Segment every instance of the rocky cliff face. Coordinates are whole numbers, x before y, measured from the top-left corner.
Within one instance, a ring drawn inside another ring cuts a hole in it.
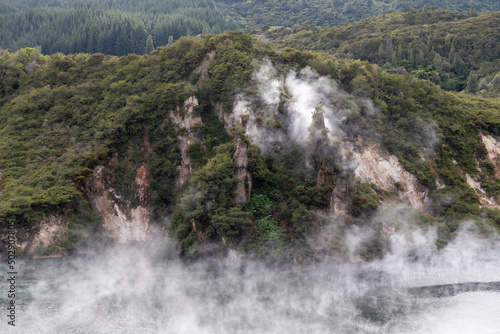
[[[500,176],[500,143],[497,139],[490,135],[484,135],[480,133],[481,140],[482,140],[488,153],[487,158],[488,162],[492,163],[495,167],[495,175],[498,179]]]
[[[190,145],[195,142],[196,139],[191,129],[195,125],[202,124],[202,120],[200,116],[195,116],[195,109],[199,104],[197,98],[193,96],[187,99],[184,103],[182,107],[178,107],[175,111],[170,111],[169,115],[172,122],[180,129],[185,129],[184,133],[178,136],[181,152],[181,165],[177,167],[179,174],[176,184],[179,187],[183,185],[192,173],[192,165],[191,160],[187,154],[187,150]]]
[[[68,234],[68,228],[63,215],[50,215],[38,223],[38,228],[32,228],[29,230],[24,230],[16,229],[16,244],[15,244],[17,255],[22,254],[25,256],[42,256],[44,250],[59,242],[58,241],[66,239]],[[0,259],[6,258],[7,254],[7,247],[8,234],[0,234],[1,247],[0,248]],[[64,251],[50,250],[50,256],[62,256]]]
[[[500,209],[500,202],[498,196],[493,197],[489,197],[486,192],[482,187],[480,182],[476,181],[473,177],[468,174],[466,174],[466,179],[467,185],[475,191],[479,198],[480,206],[482,207],[494,209]]]
[[[379,144],[372,142],[364,142],[362,138],[358,138],[358,143],[353,143],[346,140],[342,145],[341,152],[344,159],[344,168],[352,170],[353,176],[366,183],[373,183],[380,189],[392,192],[397,192],[401,198],[409,202],[412,206],[421,210],[425,210],[425,204],[428,193],[428,189],[419,183],[416,177],[407,171],[401,164],[395,156],[389,154],[381,148]]]
[[[234,114],[230,113],[226,113],[223,108],[223,103],[219,101],[217,102],[213,102],[212,105],[214,109],[214,111],[217,116],[219,120],[223,125],[225,129],[228,134],[231,134],[231,127],[235,126],[235,125],[240,121],[235,118]]]
[[[330,204],[334,212],[338,213],[345,214],[349,211],[352,198],[354,190],[355,181],[353,175],[349,173],[343,173],[338,175],[335,183],[335,187],[332,194]]]
[[[252,187],[252,178],[250,173],[247,169],[248,162],[247,149],[248,147],[246,143],[239,138],[238,138],[234,144],[235,150],[233,157],[237,167],[236,177],[238,180],[236,194],[236,203],[243,203],[249,200],[250,198]]]
[[[68,229],[66,223],[65,225],[64,216],[60,215],[49,215],[47,218],[40,222],[38,232],[34,236],[33,240],[27,244],[25,250],[29,253],[34,254],[38,249],[42,248],[46,248],[50,246],[55,243],[59,239],[66,238]]]
[[[467,185],[475,191],[478,196],[481,207],[489,208],[494,209],[500,209],[500,196],[488,196],[486,192],[482,187],[480,182],[478,181],[472,176],[468,174],[465,174]],[[493,165],[495,169],[495,177],[500,177],[500,142],[494,137],[490,135],[484,135],[480,133],[481,140],[482,140],[488,153],[487,156],[487,161]]]
[[[114,172],[118,163],[118,154],[115,153],[105,164],[95,167],[91,176],[87,182],[86,188],[91,202],[95,209],[103,218],[105,228],[110,231],[115,239],[122,243],[133,241],[141,241],[145,240],[150,220],[150,207],[149,203],[150,195],[150,183],[151,178],[148,166],[145,162],[136,170],[136,175],[135,180],[137,204],[133,205],[114,189],[111,186],[114,179]]]

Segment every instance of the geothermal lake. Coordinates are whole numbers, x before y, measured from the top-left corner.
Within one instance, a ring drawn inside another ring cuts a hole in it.
[[[441,252],[423,259],[415,258],[409,260],[393,254],[375,263],[337,265],[327,261],[315,265],[287,267],[270,267],[254,262],[220,260],[186,263],[179,260],[174,252],[155,251],[153,246],[144,247],[138,246],[116,247],[96,254],[72,258],[22,260],[18,267],[16,327],[7,326],[6,315],[1,316],[0,333],[107,333],[389,333],[500,333],[500,293],[498,289],[500,278],[500,248],[496,242],[471,239],[458,242]],[[2,284],[1,301],[5,313],[6,297],[6,284]],[[487,282],[482,287],[473,282]]]

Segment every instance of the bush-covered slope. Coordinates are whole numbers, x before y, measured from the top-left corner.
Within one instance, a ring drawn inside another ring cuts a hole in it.
[[[422,217],[423,222],[437,224],[444,243],[456,229],[456,220],[478,217],[488,225],[498,226],[496,211],[480,208],[477,195],[467,184],[467,174],[480,181],[490,197],[500,194],[500,188],[479,133],[500,136],[500,100],[446,92],[429,81],[384,72],[377,65],[349,60],[338,61],[330,55],[290,50],[278,51],[252,42],[250,36],[235,32],[203,38],[182,38],[170,47],[157,49],[148,56],[131,55],[122,57],[84,54],[43,56],[35,49],[23,49],[15,53],[4,52],[0,58],[0,170],[0,214],[2,225],[11,218],[22,228],[35,234],[39,222],[53,214],[63,216],[69,229],[69,237],[58,248],[71,251],[79,248],[99,231],[95,217],[101,204],[95,202],[96,177],[108,170],[112,175],[107,186],[118,206],[147,208],[151,226],[167,226],[183,254],[197,256],[204,253],[237,248],[251,256],[275,259],[311,259],[318,255],[307,239],[329,220],[324,214],[331,209],[333,192],[348,184],[346,224],[365,224],[382,201],[397,198],[397,191],[387,191],[355,180],[347,162],[351,154],[342,149],[343,142],[377,141],[427,188],[433,204]],[[150,193],[137,192],[139,171],[148,170]],[[311,89],[311,96],[320,96],[313,104],[301,99],[302,89]],[[309,114],[314,113],[311,124],[297,123],[295,117]],[[191,112],[186,106],[187,100],[196,101]],[[378,255],[375,246],[366,257]],[[265,93],[280,92],[271,96]]]
[[[245,27],[266,26],[280,26],[291,27],[297,24],[304,25],[330,26],[347,24],[392,11],[399,11],[409,8],[419,9],[425,6],[445,9],[456,12],[468,11],[472,8],[479,12],[500,10],[500,5],[497,1],[491,0],[472,1],[468,0],[444,1],[439,0],[427,1],[401,0],[392,1],[384,0],[371,0],[367,1],[353,0],[310,0],[306,1],[292,0],[270,0],[264,1],[254,0],[250,1],[232,0],[218,0],[218,5],[231,17]]]
[[[393,73],[410,73],[417,77],[430,80],[447,90],[476,92],[482,90],[489,90],[500,87],[500,65],[499,61],[500,49],[500,12],[493,12],[477,15],[469,12],[461,13],[453,13],[443,10],[405,10],[376,17],[341,27],[321,28],[310,26],[272,29],[263,34],[275,44],[282,47],[291,47],[303,50],[325,51],[341,58],[363,59],[376,64]]]

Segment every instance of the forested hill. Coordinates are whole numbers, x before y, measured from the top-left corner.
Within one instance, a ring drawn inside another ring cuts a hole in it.
[[[404,74],[409,73],[417,77],[430,80],[447,90],[476,92],[498,90],[500,85],[500,12],[490,12],[479,15],[473,12],[454,13],[444,10],[421,9],[395,12],[343,26],[323,28],[312,26],[303,26],[292,28],[281,27],[269,29],[263,34],[263,38],[282,48],[290,47],[302,50],[324,51],[341,58],[363,59],[379,65],[389,72]],[[261,31],[254,31],[255,36],[261,36]]]
[[[241,25],[246,27],[275,26],[282,26],[291,27],[296,24],[302,25],[309,24],[324,26],[343,25],[392,11],[398,11],[409,8],[419,9],[425,6],[445,9],[456,12],[469,11],[472,7],[477,11],[500,11],[500,2],[493,0],[455,0],[451,1],[445,0],[418,1],[414,0],[253,0],[249,1],[235,0],[219,0],[218,5]]]
[[[398,11],[408,7],[417,8],[424,6],[422,1],[404,0],[395,1],[377,0],[362,1],[356,0],[270,0],[263,1],[205,0],[191,0],[187,1],[175,0],[164,1],[154,0],[137,1],[125,0],[5,0],[0,3],[0,49],[18,49],[22,47],[39,47],[45,55],[60,51],[66,54],[83,52],[122,55],[131,53],[142,54],[150,52],[154,47],[166,45],[182,36],[222,32],[228,30],[275,26],[291,27],[301,25],[335,26],[357,21],[391,11]],[[495,10],[500,10],[500,2],[492,0],[472,0],[446,1],[434,0],[425,2],[429,6],[433,6],[459,12],[468,11],[473,7],[472,13]]]
[[[228,22],[212,0],[140,1],[111,1],[84,0],[70,1],[56,0],[52,1],[44,0],[33,1],[29,0],[1,2],[0,7],[0,48],[41,47],[42,52],[46,54],[61,52],[66,54],[83,52],[122,55],[132,53],[140,54],[149,53],[154,47],[168,44],[182,36],[210,33],[218,33],[236,28],[235,24]]]
[[[366,261],[382,256],[384,239],[388,237],[385,223],[415,221],[418,226],[432,226],[437,234],[436,247],[442,247],[456,235],[460,221],[475,221],[485,235],[500,226],[500,162],[500,99],[444,91],[429,81],[383,71],[379,66],[357,60],[338,60],[329,54],[275,49],[240,32],[229,32],[219,35],[181,38],[169,47],[159,47],[148,55],[108,56],[101,54],[43,55],[33,47],[0,55],[0,200],[0,239],[6,241],[6,222],[14,221],[18,229],[18,250],[27,255],[67,254],[81,251],[93,243],[106,244],[109,236],[121,242],[146,240],[149,234],[172,238],[181,254],[193,257],[237,251],[246,256],[274,261],[309,261],[326,256],[346,257],[348,246],[344,241],[348,230],[363,226],[371,229],[375,237],[365,242],[359,255]],[[392,212],[385,221],[384,209]]]

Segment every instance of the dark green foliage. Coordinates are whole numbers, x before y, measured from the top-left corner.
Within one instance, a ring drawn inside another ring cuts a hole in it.
[[[207,194],[208,198],[221,206],[230,206],[234,200],[233,195],[236,185],[236,181],[234,177],[236,166],[231,156],[231,147],[227,144],[220,147],[217,151],[218,152],[202,169],[198,170],[194,176],[200,187],[207,189],[211,194]]]
[[[214,113],[213,114],[212,108],[205,104],[203,110],[201,114],[202,120],[202,125],[196,126],[193,128],[199,131],[199,135],[205,139],[205,143],[208,156],[212,156],[212,152],[214,148],[222,144],[226,143],[231,139],[225,130],[223,125]]]
[[[176,40],[182,36],[221,32],[226,30],[235,29],[235,25],[225,20],[212,0],[174,1],[117,1],[81,0],[68,2],[60,0],[52,1],[39,1],[21,0],[6,2],[9,9],[0,7],[0,48],[11,48],[16,49],[29,46],[40,46],[44,53],[49,54],[57,52],[70,53],[86,52],[91,53],[101,52],[106,54],[123,55],[130,53],[149,53],[153,47],[167,45],[170,36]]]
[[[222,239],[226,245],[237,245],[248,229],[250,225],[250,214],[237,207],[233,207],[229,209],[219,208],[212,217],[211,220],[216,232]]]
[[[188,146],[186,153],[190,158],[192,162],[194,168],[196,169],[206,164],[206,157],[205,159],[206,153],[204,148],[199,142],[195,142]]]
[[[352,199],[352,206],[350,212],[353,216],[357,217],[364,213],[369,216],[371,214],[377,209],[379,203],[379,199],[376,192],[370,184],[358,182],[356,186],[354,195]]]
[[[77,207],[67,219],[68,223],[68,229],[69,235],[67,239],[60,244],[62,248],[71,253],[90,248],[96,250],[113,241],[112,238],[102,225],[102,217],[80,202]]]
[[[285,259],[289,256],[290,248],[290,243],[288,240],[284,229],[280,226],[279,221],[268,216],[260,219],[256,221],[255,230],[247,244],[249,254],[255,253],[258,258],[267,260],[268,261],[279,261]]]
[[[232,108],[232,99],[235,93],[247,85],[251,78],[253,71],[251,64],[253,57],[253,46],[252,39],[247,35],[240,32],[231,32],[223,35],[207,36],[206,43],[208,50],[214,50],[218,57],[211,62],[208,71],[208,78],[202,82],[202,91],[206,94],[208,99],[212,101],[221,101],[224,105],[224,111],[227,112]]]
[[[472,92],[475,85],[475,76],[470,77],[471,70],[477,71],[478,79],[485,78],[482,88],[491,89],[493,77],[500,69],[498,62],[500,40],[498,11],[475,16],[468,13],[454,13],[444,10],[421,9],[390,13],[340,27],[320,28],[313,26],[299,26],[292,28],[278,28],[268,31],[264,35],[282,48],[293,47],[302,50],[324,51],[341,58],[362,59],[379,65],[389,72],[403,74],[409,73],[418,78],[430,80],[447,90],[460,91],[466,89],[469,76],[472,83],[468,91]],[[259,30],[255,34],[263,34]]]
[[[500,10],[500,5],[493,0],[474,1],[470,0],[442,1],[438,0],[430,1],[402,0],[390,2],[383,0],[370,0],[366,1],[348,0],[312,0],[306,1],[284,0],[273,0],[263,1],[253,0],[249,1],[235,0],[218,0],[219,6],[225,11],[237,22],[248,27],[257,26],[266,31],[271,26],[282,26],[291,27],[297,25],[311,25],[326,26],[339,25],[362,20],[372,16],[376,16],[382,13],[409,8],[420,8],[424,7],[424,11],[429,12],[429,5],[454,11],[470,11],[467,15],[478,16],[478,11]],[[413,24],[420,19],[408,15],[407,20]],[[472,12],[471,7],[477,9]]]

